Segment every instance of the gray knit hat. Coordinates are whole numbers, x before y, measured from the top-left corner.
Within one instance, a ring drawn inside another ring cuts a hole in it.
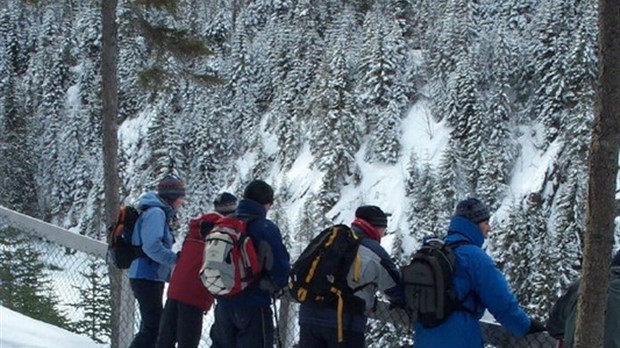
[[[456,206],[455,216],[463,217],[468,219],[476,224],[490,219],[490,210],[484,203],[479,200],[475,198],[468,198],[458,203],[457,208]]]
[[[214,209],[218,212],[225,215],[229,214],[235,211],[237,207],[238,203],[237,197],[232,194],[227,192],[223,192],[218,195],[213,201]]]

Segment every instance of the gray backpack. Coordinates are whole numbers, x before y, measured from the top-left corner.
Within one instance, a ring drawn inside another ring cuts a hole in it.
[[[443,323],[452,312],[463,308],[462,303],[457,298],[453,283],[453,278],[455,266],[455,258],[453,249],[459,246],[470,243],[466,241],[462,241],[447,245],[441,239],[433,238],[424,241],[423,245],[414,255],[409,265],[401,267],[401,275],[403,280],[406,306],[414,318],[425,327],[430,328],[435,327]]]

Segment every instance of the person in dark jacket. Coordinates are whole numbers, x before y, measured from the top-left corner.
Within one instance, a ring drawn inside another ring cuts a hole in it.
[[[570,286],[566,293],[557,300],[552,309],[547,324],[547,328],[550,335],[560,341],[563,348],[573,348],[578,296],[579,280]],[[612,261],[610,269],[610,276],[607,301],[607,307],[605,315],[605,330],[603,348],[620,348],[620,336],[617,331],[620,326],[620,249],[615,255]]]
[[[227,192],[218,195],[213,202],[214,210],[190,220],[190,226],[188,234],[183,242],[178,261],[172,274],[167,293],[167,298],[160,325],[156,348],[174,348],[176,343],[178,348],[195,348],[199,345],[202,332],[203,317],[210,309],[214,301],[213,296],[209,293],[200,280],[199,275],[202,264],[205,244],[204,237],[221,217],[234,213],[237,206],[237,197]]]
[[[222,297],[217,299],[214,311],[214,323],[211,328],[210,335],[212,342],[211,348],[269,348],[273,346],[274,331],[271,307],[271,296],[286,286],[290,269],[289,255],[283,243],[282,236],[278,226],[266,218],[267,211],[273,206],[274,193],[272,187],[262,180],[254,180],[247,185],[242,198],[234,215],[249,220],[247,227],[247,234],[251,239],[258,251],[263,273],[260,279],[241,293],[229,298]]]
[[[155,347],[162,310],[164,285],[169,279],[171,270],[177,260],[177,255],[171,249],[174,242],[174,237],[170,228],[170,223],[184,203],[185,189],[183,181],[175,176],[167,176],[158,183],[157,192],[147,192],[142,195],[139,201],[140,208],[143,212],[138,219],[132,237],[132,244],[141,247],[145,255],[134,260],[127,271],[133,293],[138,302],[141,319],[139,331],[128,348],[150,348]]]
[[[520,337],[530,333],[545,331],[544,325],[538,321],[529,317],[520,307],[505,278],[498,269],[493,261],[481,247],[490,230],[490,212],[487,206],[476,198],[468,198],[458,203],[455,213],[451,220],[445,242],[449,245],[463,240],[469,243],[454,248],[456,262],[453,280],[458,299],[462,302],[464,309],[453,312],[444,323],[436,327],[427,328],[417,321],[414,328],[414,348],[434,348],[438,347],[465,348],[482,348],[484,345],[479,322],[486,308],[504,328],[514,335]]]
[[[357,255],[361,260],[361,267],[357,275],[353,265],[347,276],[347,283],[353,289],[360,289],[353,294],[359,301],[361,307],[345,310],[342,318],[343,328],[339,334],[337,308],[326,308],[310,302],[305,302],[300,305],[299,321],[300,329],[300,348],[313,348],[317,347],[332,348],[356,348],[365,346],[365,339],[364,334],[368,317],[363,313],[374,306],[377,291],[383,292],[394,305],[399,306],[403,303],[403,290],[399,271],[388,254],[379,243],[387,228],[387,215],[378,206],[366,205],[356,209],[355,219],[351,224],[351,228],[361,240]]]

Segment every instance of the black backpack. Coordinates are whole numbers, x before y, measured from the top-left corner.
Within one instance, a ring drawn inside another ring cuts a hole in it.
[[[121,206],[118,213],[116,222],[112,225],[108,227],[108,255],[116,267],[122,270],[129,268],[132,262],[137,258],[146,256],[140,246],[134,246],[131,242],[134,231],[135,225],[142,211],[132,206]]]
[[[292,267],[289,279],[289,292],[295,300],[301,303],[313,303],[337,310],[338,322],[339,342],[342,342],[342,312],[363,313],[365,305],[362,299],[352,296],[357,289],[352,289],[347,282],[347,274],[355,262],[358,278],[361,267],[361,261],[357,255],[361,239],[347,225],[336,225],[322,231],[319,235],[314,238],[299,257]]]
[[[455,266],[455,256],[452,250],[459,246],[470,243],[466,241],[461,241],[447,245],[440,239],[433,238],[425,241],[422,246],[414,255],[409,265],[402,267],[401,272],[404,288],[406,306],[416,320],[425,327],[430,328],[440,325],[455,311],[461,309],[466,310],[457,298],[453,283],[453,278]]]

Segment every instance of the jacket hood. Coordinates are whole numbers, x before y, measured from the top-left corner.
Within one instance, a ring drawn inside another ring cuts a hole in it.
[[[164,201],[154,192],[146,192],[141,196],[139,200],[139,204],[140,208],[144,210],[144,209],[154,207],[158,207],[164,210],[166,215],[167,219],[171,219],[176,213],[174,209],[170,205]]]
[[[266,218],[267,211],[266,211],[264,206],[257,202],[250,200],[244,199],[239,202],[236,212],[237,216],[249,216],[253,217]]]
[[[479,247],[483,245],[485,239],[481,229],[480,229],[478,225],[467,219],[459,216],[453,216],[450,222],[448,229],[448,234],[447,241],[453,242],[455,241],[466,240]]]

